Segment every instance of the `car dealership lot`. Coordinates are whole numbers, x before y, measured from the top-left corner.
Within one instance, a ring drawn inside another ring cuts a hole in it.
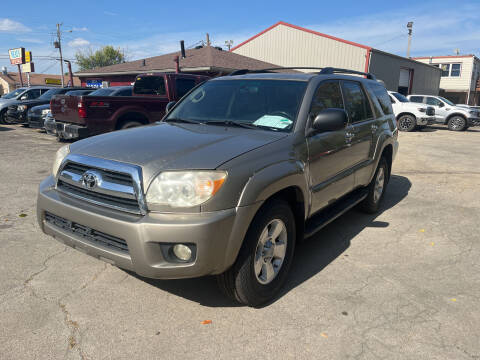
[[[452,132],[443,127],[434,127],[418,132],[400,134],[400,150],[395,162],[383,212],[376,215],[365,215],[353,209],[328,226],[311,240],[299,245],[289,281],[281,296],[271,304],[260,309],[243,307],[226,300],[217,289],[214,278],[167,281],[143,279],[69,248],[42,234],[36,222],[35,205],[38,184],[50,172],[55,150],[61,146],[54,138],[31,129],[0,125],[0,346],[2,359],[103,358],[298,358],[385,358],[480,359],[480,312],[477,307],[480,296],[480,248],[478,229],[480,222],[480,170],[479,165],[480,131]]]

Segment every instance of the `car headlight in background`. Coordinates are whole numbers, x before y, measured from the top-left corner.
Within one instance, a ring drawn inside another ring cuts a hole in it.
[[[17,110],[19,111],[23,111],[22,112],[26,110],[27,108],[27,106],[25,105],[19,105],[18,107],[17,105]]]
[[[41,113],[43,116],[47,115],[50,111],[50,109],[43,109]]]
[[[146,196],[147,204],[152,205],[167,205],[171,207],[191,207],[199,205],[205,202],[215,195],[223,185],[227,175],[226,172],[220,171],[167,171],[161,173],[154,179],[150,185]]]
[[[53,165],[52,172],[53,176],[56,176],[58,171],[61,164],[64,159],[69,153],[70,152],[69,145],[64,145],[66,146],[62,146],[56,153],[55,159]]]

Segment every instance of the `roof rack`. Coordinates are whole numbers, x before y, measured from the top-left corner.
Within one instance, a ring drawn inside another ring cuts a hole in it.
[[[227,75],[229,76],[242,75],[249,73],[262,73],[275,71],[280,70],[293,70],[298,69],[302,70],[306,69],[321,70],[324,68],[318,67],[275,67],[273,68],[268,68],[256,70],[242,69],[236,70]]]
[[[364,72],[362,72],[351,70],[339,68],[329,67],[327,67],[322,69],[319,73],[321,75],[326,75],[338,73],[353,74],[362,75],[366,76],[367,79],[376,80],[376,78],[373,74]]]

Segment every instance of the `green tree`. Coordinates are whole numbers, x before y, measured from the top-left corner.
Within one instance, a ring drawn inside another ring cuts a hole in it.
[[[109,45],[103,47],[100,49],[95,51],[90,48],[90,49],[82,51],[77,51],[75,55],[76,61],[79,67],[80,71],[88,70],[100,67],[112,65],[121,63],[125,61],[125,56],[123,51],[119,48],[115,48]]]

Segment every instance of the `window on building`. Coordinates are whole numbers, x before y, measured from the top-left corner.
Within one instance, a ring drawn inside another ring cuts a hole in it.
[[[442,69],[442,73],[441,76],[443,77],[447,77],[449,76],[450,68],[450,64],[443,64],[439,67]]]
[[[450,76],[453,77],[459,77],[460,75],[461,68],[461,64],[451,64],[451,71]]]

